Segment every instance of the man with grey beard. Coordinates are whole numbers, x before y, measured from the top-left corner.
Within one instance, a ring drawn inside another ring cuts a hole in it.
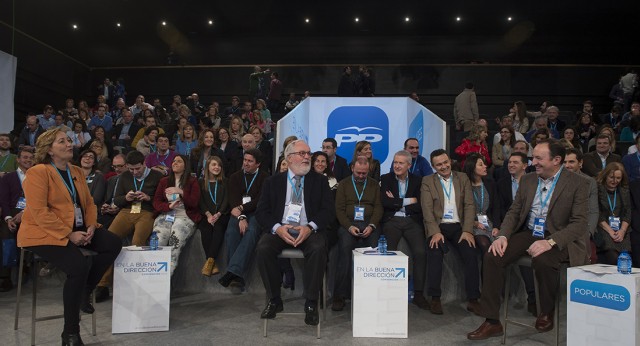
[[[278,255],[286,248],[296,248],[302,250],[305,258],[304,271],[305,323],[310,326],[319,324],[318,305],[318,298],[327,260],[327,249],[323,233],[330,220],[335,219],[334,204],[327,178],[311,170],[311,154],[309,146],[302,139],[290,143],[285,149],[284,154],[288,164],[288,170],[266,179],[256,211],[256,217],[264,233],[256,248],[258,266],[269,300],[261,315],[262,319],[274,319],[277,313],[284,310],[280,292],[282,277],[278,263]]]

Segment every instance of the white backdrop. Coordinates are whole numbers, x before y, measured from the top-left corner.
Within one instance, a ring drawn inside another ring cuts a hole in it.
[[[13,130],[14,122],[14,102],[15,82],[17,62],[17,58],[0,50],[0,133],[8,133]]]
[[[371,142],[374,157],[381,162],[381,173],[389,172],[394,152],[403,149],[404,140],[412,136],[419,139],[422,155],[428,158],[432,150],[446,147],[446,123],[431,111],[413,100],[405,97],[344,98],[336,97],[309,97],[277,123],[276,153],[283,151],[282,144],[286,137],[293,135],[308,142],[312,151],[321,150],[322,140],[328,137],[335,138],[338,143],[338,155],[345,157],[350,163],[356,141],[365,140]]]

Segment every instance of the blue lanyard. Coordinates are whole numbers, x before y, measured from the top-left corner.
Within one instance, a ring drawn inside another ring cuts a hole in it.
[[[352,176],[352,182],[355,193],[358,200],[358,204],[360,205],[361,200],[363,197],[366,187],[368,179],[369,178],[365,178],[364,185],[361,193],[358,192],[353,175]]]
[[[636,156],[640,164],[640,151],[636,153]]]
[[[2,163],[1,165],[0,163],[0,167],[3,167],[4,169],[6,162],[7,164],[8,159],[11,155],[9,152],[5,157]]]
[[[114,204],[115,196],[116,191],[119,183],[120,176],[117,176],[117,178],[114,188],[112,198],[111,204]],[[134,180],[135,182],[135,178],[134,176]]]
[[[162,161],[160,161],[159,156],[157,150],[156,152],[156,158],[159,163],[163,166],[166,167],[166,163],[165,162],[168,157],[170,153],[168,150],[167,154],[164,157]]]
[[[152,144],[150,144],[150,151],[153,152],[157,152],[157,150],[156,145]]]
[[[413,174],[417,165],[418,158],[416,158],[411,167],[410,172]]]
[[[478,213],[482,213],[483,212],[484,204],[484,185],[482,182],[480,187],[481,193],[481,199],[479,203],[478,200],[477,195],[475,191],[473,191],[474,199],[476,203],[477,204],[475,205],[480,204],[480,206],[478,212]]]
[[[296,197],[298,201],[302,201],[302,193],[304,186],[304,180],[305,176],[302,176],[301,181],[301,185],[299,190],[297,189],[296,188],[294,183],[292,179],[287,174],[289,182],[290,182],[292,188],[292,192],[295,193]]]
[[[555,130],[557,129],[557,122],[556,123],[552,123],[548,124],[550,125],[550,129]]]
[[[609,195],[609,193],[607,193],[607,196],[610,209],[612,216],[616,216],[615,215],[614,211],[616,207],[617,198],[617,188],[614,192],[614,197],[613,206]]]
[[[407,174],[407,178],[405,180],[405,186],[404,191],[402,191],[401,186],[401,180],[396,177],[396,178],[398,182],[399,197],[401,198],[405,198],[408,189],[409,177]]]
[[[563,167],[561,167],[554,180],[544,200],[542,199],[541,190],[541,184],[540,180],[538,181],[537,194],[539,196],[541,203],[541,207],[538,214],[542,215],[544,209],[554,189],[562,171]]]
[[[191,143],[193,142],[187,142],[185,143],[186,145],[186,155],[190,155],[191,147]]]
[[[57,168],[52,162],[51,164],[58,173],[66,187],[72,197],[74,205],[77,205],[76,198],[76,193],[75,186],[73,183],[72,177],[70,173],[69,167],[68,165],[66,166],[67,170],[66,170],[71,186],[69,186],[62,176],[60,172]]]
[[[136,182],[137,180],[134,176],[133,179],[134,185],[136,192],[141,191],[144,185],[146,177],[141,180],[141,184],[139,190]],[[145,172],[146,174],[146,171]]]
[[[446,196],[448,201],[450,201],[451,197],[450,199],[452,188],[452,181],[453,177],[454,176],[450,175],[449,180],[449,189],[447,190],[444,185],[442,177],[438,177],[441,179],[439,179],[442,186],[444,192]]]
[[[211,185],[209,181],[208,185],[208,191],[211,199],[216,206],[217,209],[217,192],[218,182],[217,179],[215,183],[214,194],[211,193]]]
[[[252,179],[250,184],[247,184],[246,174],[248,173],[244,172],[243,176],[244,178],[246,190],[246,194],[248,195],[251,188],[259,172],[259,170],[260,169],[256,170],[254,177]]]

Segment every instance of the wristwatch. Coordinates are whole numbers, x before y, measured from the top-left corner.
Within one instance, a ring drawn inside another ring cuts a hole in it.
[[[549,246],[553,247],[557,244],[556,243],[554,240],[550,238],[551,239],[547,239],[547,242],[551,245]]]
[[[241,215],[236,218],[240,221],[245,220],[246,218],[246,216],[245,215]]]
[[[371,227],[371,228],[374,232],[376,230],[376,226],[374,224],[370,224],[367,226]]]

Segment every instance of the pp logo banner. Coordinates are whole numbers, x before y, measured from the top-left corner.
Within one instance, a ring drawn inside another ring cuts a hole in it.
[[[424,147],[424,129],[423,112],[424,111],[420,110],[410,125],[409,128],[408,138],[415,138],[418,140],[421,151]]]
[[[342,106],[333,110],[329,116],[327,122],[327,136],[335,139],[337,143],[337,154],[345,158],[348,162],[351,161],[355,148],[356,143],[364,140],[371,143],[374,158],[382,162],[386,160],[389,150],[389,121],[387,115],[382,109],[372,106]]]
[[[581,280],[574,280],[570,286],[570,300],[574,302],[620,311],[625,311],[630,307],[631,299],[630,293],[626,288],[622,286],[603,283]]]

